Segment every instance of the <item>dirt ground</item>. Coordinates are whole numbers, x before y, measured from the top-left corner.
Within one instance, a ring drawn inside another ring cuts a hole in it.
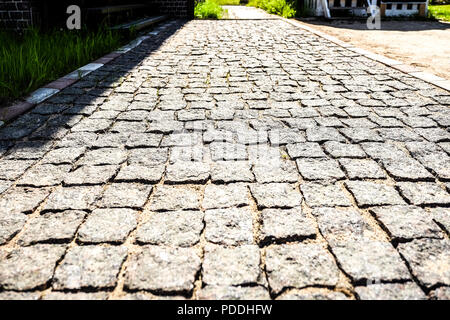
[[[381,21],[381,30],[368,30],[365,21],[358,21],[352,22],[339,20],[330,22],[324,21],[300,21],[304,24],[319,30],[356,46],[414,66],[420,70],[432,73],[450,80],[450,23],[427,21]]]

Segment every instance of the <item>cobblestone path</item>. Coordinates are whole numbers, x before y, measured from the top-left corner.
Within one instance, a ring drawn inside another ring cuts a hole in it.
[[[450,132],[450,93],[342,48],[280,20],[176,22],[159,35],[93,73],[0,130],[0,298],[74,299],[219,298],[297,299],[450,298]]]

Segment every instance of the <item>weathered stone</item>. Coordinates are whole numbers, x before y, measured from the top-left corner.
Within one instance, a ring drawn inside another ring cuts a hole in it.
[[[417,239],[410,242],[404,243],[400,243],[398,246],[398,250],[408,263],[411,269],[413,274],[419,281],[422,285],[428,288],[438,285],[450,286],[450,241],[447,239]]]
[[[159,212],[151,213],[150,218],[139,227],[137,233],[136,238],[139,243],[158,245],[189,247],[197,244],[200,240],[200,234],[204,227],[203,218],[204,214],[200,211],[175,211],[173,212]]]
[[[377,160],[386,160],[391,159],[393,160],[405,158],[407,156],[406,153],[401,150],[396,146],[388,143],[362,143],[361,145],[364,150],[372,159]]]
[[[197,295],[198,300],[270,300],[270,296],[268,290],[260,286],[249,287],[233,286],[224,286],[208,285],[200,290]]]
[[[282,153],[279,147],[272,147],[265,144],[254,145],[248,146],[249,162],[254,165],[260,163],[269,163],[273,162],[277,163],[281,163],[281,161],[287,159],[287,155],[283,154]]]
[[[220,185],[210,184],[206,186],[203,200],[202,207],[206,209],[223,208],[244,206],[249,204],[249,197],[248,188],[243,184],[238,184]]]
[[[345,138],[341,135],[337,129],[330,127],[316,127],[314,128],[308,128],[306,131],[307,141],[314,142],[334,141],[345,142]]]
[[[303,290],[293,289],[283,293],[277,297],[277,300],[348,300],[347,296],[341,292],[337,292],[319,288],[311,288],[307,289],[301,289]]]
[[[127,155],[125,151],[121,149],[117,148],[100,148],[102,149],[97,149],[89,151],[84,155],[81,159],[78,164],[81,165],[117,165],[123,163],[127,159]]]
[[[449,300],[450,298],[450,287],[440,287],[430,293],[431,297],[432,298],[438,300]]]
[[[174,133],[167,135],[163,136],[161,144],[162,147],[183,146],[193,146],[197,145],[201,142],[202,138],[201,134],[197,133],[186,133],[182,132],[184,133]]]
[[[92,145],[95,148],[123,148],[126,142],[129,135],[128,133],[108,133],[104,134],[99,134],[97,140],[94,141]]]
[[[379,165],[373,160],[369,159],[370,160],[362,159],[340,159],[339,162],[342,166],[350,179],[384,179],[387,177]]]
[[[418,182],[414,183],[410,182],[402,182],[397,184],[402,195],[409,200],[412,204],[417,205],[443,205],[450,204],[450,194],[438,185],[436,183]]]
[[[165,134],[170,133],[176,131],[181,131],[183,128],[183,122],[179,121],[167,120],[162,120],[158,121],[153,121],[150,123],[147,131],[153,133],[161,133]]]
[[[245,129],[247,130],[240,130],[237,132],[237,142],[244,145],[266,144],[268,141],[268,136],[267,131],[260,130],[260,131]]]
[[[201,162],[181,161],[176,162],[168,165],[165,176],[165,183],[171,184],[182,183],[205,183],[209,179],[210,173],[210,169],[209,165]]]
[[[50,292],[46,294],[45,294],[42,299],[45,300],[90,300],[88,301],[97,300],[107,300],[108,296],[108,292],[95,292],[91,293],[79,292],[74,293],[62,292]]]
[[[171,300],[187,300],[186,297],[179,295],[154,295],[144,291],[142,292],[130,293],[126,293],[118,297],[113,296],[109,299],[112,300],[123,300],[127,301],[142,300],[166,300],[164,301]]]
[[[9,180],[15,180],[21,176],[35,161],[33,160],[7,160],[3,159],[1,160],[0,161],[0,179]]]
[[[296,207],[301,205],[302,197],[300,193],[293,185],[282,183],[275,183],[271,184],[255,184],[250,186],[251,192],[255,198],[257,202],[258,208],[291,208]]]
[[[381,222],[393,240],[397,241],[401,241],[419,238],[442,238],[443,235],[438,225],[433,222],[433,216],[418,207],[410,206],[389,206],[387,207],[372,208],[371,210],[375,215],[377,219]]]
[[[19,245],[28,245],[43,242],[50,242],[55,243],[70,242],[73,238],[78,228],[82,222],[86,214],[84,211],[65,211],[64,212],[52,213],[48,213],[31,219],[24,233],[22,233],[18,241]]]
[[[350,201],[340,186],[336,184],[329,184],[321,183],[309,182],[307,183],[301,183],[300,188],[302,193],[305,198],[306,203],[311,207],[326,206],[352,206]]]
[[[373,229],[358,211],[352,208],[347,209],[329,208],[318,208],[313,210],[312,214],[316,217],[320,231],[326,240],[331,244],[337,243],[343,241],[356,241],[361,240],[376,239]]]
[[[208,149],[200,144],[199,145],[186,147],[173,147],[170,149],[169,164],[173,164],[177,162],[204,162],[205,158],[205,155],[207,155]],[[191,163],[187,165],[192,165]]]
[[[23,247],[15,249],[8,253],[2,249],[0,252],[1,261],[0,259],[0,284],[4,290],[18,290],[16,291],[30,290],[43,287],[51,280],[56,263],[63,255],[65,251],[65,245],[36,245],[29,247]]]
[[[360,181],[346,181],[345,184],[355,198],[358,205],[363,207],[367,206],[382,205],[400,205],[405,203],[400,196],[396,190],[391,186],[379,183]]]
[[[212,182],[219,183],[242,182],[254,182],[254,177],[250,169],[251,167],[249,162],[243,161],[219,161],[213,163],[211,167],[211,178]]]
[[[295,162],[291,161],[281,160],[282,161],[261,162],[257,162],[253,168],[253,172],[256,178],[256,182],[263,183],[286,182],[293,183],[298,182],[299,176]]]
[[[7,190],[7,189],[14,183],[10,181],[0,180],[0,194]]]
[[[134,210],[128,209],[96,209],[90,214],[85,222],[80,228],[78,232],[78,241],[85,243],[101,243],[105,242],[114,243],[123,243],[131,231],[135,229],[137,225],[137,214]]]
[[[449,209],[447,208],[432,208],[431,210],[430,208],[430,213],[434,221],[439,224],[441,228],[445,229],[447,233],[450,233],[450,218]]]
[[[54,164],[58,165],[65,164],[73,164],[85,151],[85,147],[74,147],[70,148],[60,148],[53,150],[46,154],[42,161],[43,164]]]
[[[163,185],[157,187],[155,192],[153,193],[151,197],[149,209],[153,211],[168,211],[179,210],[200,209],[200,197],[198,192],[194,188],[182,186],[177,187],[175,186],[167,186]]]
[[[218,244],[227,245],[253,244],[252,213],[248,207],[243,208],[237,208],[221,209],[207,210],[205,214],[205,237],[207,241]]]
[[[83,186],[81,187],[60,187],[56,189],[51,193],[46,202],[44,206],[43,211],[52,211],[75,210],[84,210],[89,209],[91,205],[98,197],[102,191],[102,186]]]
[[[0,300],[11,300],[18,301],[25,300],[23,301],[34,300],[38,300],[40,297],[40,292],[26,292],[6,291],[2,291],[4,292],[0,292]]]
[[[129,155],[128,162],[131,166],[133,164],[137,165],[150,166],[160,165],[166,163],[168,158],[168,148],[144,148],[142,149],[134,149],[130,150]]]
[[[335,160],[325,159],[297,159],[297,163],[298,169],[300,173],[305,180],[329,180],[340,179],[345,178],[345,175],[340,168],[338,164]]]
[[[98,205],[103,208],[113,208],[111,207],[120,208],[142,208],[145,204],[152,190],[152,186],[143,184],[131,183],[114,183],[105,191],[102,198],[99,202]]]
[[[205,248],[204,260],[202,266],[202,281],[207,285],[230,286],[257,284],[261,284],[263,280],[260,265],[260,254],[257,245],[245,245],[236,247],[228,248],[215,245],[207,245]]]
[[[418,161],[408,158],[401,158],[399,159],[387,159],[382,161],[383,165],[386,170],[391,176],[397,180],[434,180],[434,178]]]
[[[409,280],[411,277],[406,266],[393,246],[388,242],[361,240],[363,241],[348,241],[338,243],[332,246],[332,250],[342,268],[351,278],[356,283],[361,283],[367,281],[390,281]]]
[[[269,139],[271,144],[276,146],[281,145],[292,144],[296,143],[305,142],[306,140],[303,133],[298,130],[286,129],[274,129],[269,132]]]
[[[10,160],[36,160],[42,158],[52,147],[53,142],[35,141],[27,141],[23,142],[19,142],[14,145],[14,147],[9,150],[3,159]],[[18,166],[21,162],[17,162]]]
[[[0,213],[0,245],[4,244],[14,237],[22,229],[26,222],[27,218],[25,214],[19,213]]]
[[[287,151],[290,157],[294,159],[299,158],[326,158],[325,154],[318,143],[312,142],[306,142],[304,143],[288,144],[287,147]]]
[[[65,175],[69,172],[71,166],[67,165],[38,165],[27,171],[17,183],[20,186],[24,186],[43,187],[57,185],[63,180]]]
[[[320,244],[287,244],[270,247],[266,250],[266,270],[270,288],[275,293],[279,293],[286,288],[302,288],[308,286],[335,286],[339,278],[339,271],[331,255]]]
[[[442,179],[449,180],[450,178],[450,168],[448,165],[450,158],[447,154],[438,148],[436,144],[428,142],[405,142],[406,147],[410,152],[412,156],[416,159],[425,167],[430,170],[435,174]]]
[[[261,214],[260,243],[264,244],[269,243],[284,243],[282,242],[301,240],[307,238],[315,238],[316,234],[316,227],[313,220],[307,217],[302,211],[301,207],[290,209],[264,209]]]
[[[147,148],[152,147],[156,148],[159,147],[162,138],[162,134],[142,133],[132,133],[128,138],[126,145],[127,148]]]
[[[111,125],[113,121],[109,119],[105,119],[85,118],[78,123],[74,126],[71,128],[72,132],[103,132],[107,130]]]
[[[403,128],[382,128],[377,130],[378,132],[384,139],[389,140],[400,141],[404,142],[409,141],[419,141],[423,140],[419,135],[409,129]]]
[[[372,284],[365,286],[360,286],[355,288],[355,290],[361,300],[426,300],[426,297],[423,291],[413,282],[408,282],[404,283],[398,283]]]
[[[118,182],[132,182],[153,183],[157,183],[161,180],[165,170],[165,166],[163,165],[148,166],[136,165],[128,165],[130,166],[123,167],[113,181]]]
[[[91,146],[93,142],[97,139],[97,135],[95,133],[85,132],[74,132],[67,135],[59,142],[56,145],[57,148],[78,148],[87,147]]]
[[[53,288],[57,290],[71,290],[91,288],[105,289],[112,288],[116,285],[119,272],[123,262],[127,256],[127,248],[122,246],[113,247],[91,246],[80,246],[70,248],[60,265],[56,268],[53,283]]]
[[[213,142],[210,144],[211,158],[214,161],[218,161],[225,160],[223,161],[240,160],[244,160],[248,159],[247,151],[246,146],[242,144],[222,142]]]
[[[342,143],[334,141],[328,141],[323,145],[325,150],[332,156],[336,158],[346,157],[349,158],[362,158],[366,157],[366,155],[359,145]]]
[[[7,214],[12,216],[16,214],[23,213],[27,214],[31,213],[36,210],[41,203],[46,199],[50,192],[50,188],[42,188],[14,187],[4,194],[2,198],[0,198],[0,214]]]
[[[193,290],[196,273],[200,270],[201,261],[195,249],[189,248],[176,248],[152,246],[145,246],[137,253],[132,256],[129,262],[125,278],[125,287],[132,290],[146,290],[169,293],[182,292],[189,292]]]
[[[104,166],[82,166],[66,175],[64,180],[64,184],[68,186],[84,185],[88,185],[105,184],[116,174],[119,168],[117,165],[108,165]]]

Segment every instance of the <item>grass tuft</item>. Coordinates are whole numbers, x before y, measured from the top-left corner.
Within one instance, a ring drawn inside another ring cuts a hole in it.
[[[37,29],[28,29],[21,35],[12,32],[0,31],[0,106],[3,106],[15,99],[19,98],[48,83],[86,64],[119,47],[129,39],[122,34],[102,28],[96,31],[81,31],[57,30],[46,32],[42,32]]]
[[[428,10],[429,8],[429,16],[438,20],[450,21],[450,4],[446,4],[448,5],[429,5]]]
[[[286,18],[291,18],[295,16],[296,12],[295,5],[296,1],[282,0],[249,0],[248,6],[258,7],[268,12],[269,13],[278,15],[282,16]]]
[[[222,18],[224,11],[222,7],[218,4],[217,0],[206,0],[202,2],[198,2],[195,7],[194,12],[195,17],[201,19],[218,19]]]

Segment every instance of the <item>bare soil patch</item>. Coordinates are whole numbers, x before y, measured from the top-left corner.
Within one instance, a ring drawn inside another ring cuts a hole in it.
[[[343,41],[348,42],[355,46],[404,62],[424,71],[432,73],[450,80],[450,23],[439,22],[435,21],[381,21],[381,30],[368,30],[365,21],[352,21],[336,20],[331,22],[323,21],[301,21],[301,23],[333,36]]]

